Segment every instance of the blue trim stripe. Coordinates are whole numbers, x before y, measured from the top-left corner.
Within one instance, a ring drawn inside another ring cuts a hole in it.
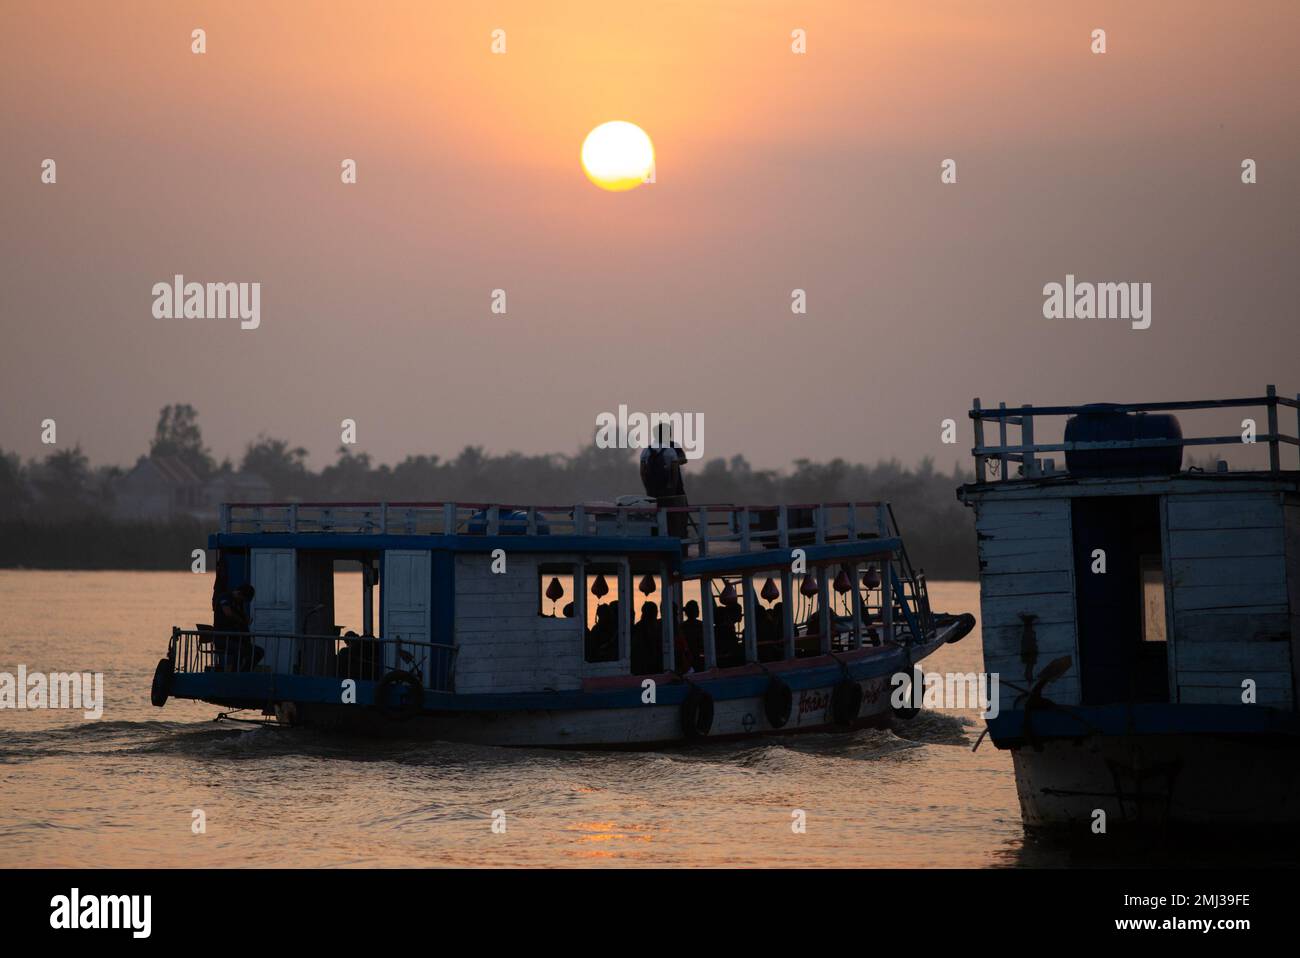
[[[995,718],[987,720],[991,738],[998,748],[1015,748],[1032,741],[1051,739],[1082,739],[1094,736],[1115,737],[1138,735],[1273,735],[1300,736],[1300,714],[1260,705],[1236,705],[1148,703],[1144,704],[1085,707],[1065,706],[1034,709],[1030,717],[1030,735],[1025,734],[1025,710],[1004,710]]]

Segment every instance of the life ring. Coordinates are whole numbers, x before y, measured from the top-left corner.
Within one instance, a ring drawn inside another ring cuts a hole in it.
[[[693,684],[682,705],[681,716],[683,734],[687,740],[707,736],[711,729],[714,716],[714,701],[710,693]]]
[[[409,671],[397,670],[385,675],[375,687],[374,698],[375,707],[387,718],[395,720],[407,720],[420,713],[423,707],[424,689],[419,679]],[[399,686],[405,687],[398,706],[394,708],[390,702],[390,691]]]
[[[770,725],[774,728],[782,728],[788,721],[792,712],[793,696],[790,687],[778,676],[772,675],[763,696],[763,704],[766,717]]]
[[[172,687],[173,671],[173,666],[170,658],[162,658],[157,664],[151,685],[151,703],[156,707],[163,707],[168,699]]]
[[[831,715],[836,724],[847,726],[852,724],[857,719],[863,700],[863,693],[859,682],[846,678],[840,681],[832,690],[831,701]]]

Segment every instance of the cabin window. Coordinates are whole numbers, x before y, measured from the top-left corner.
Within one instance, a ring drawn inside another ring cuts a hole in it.
[[[820,578],[819,569],[809,568],[806,573],[798,578],[793,585],[794,610],[793,619],[795,634],[796,657],[812,657],[822,654],[821,615],[819,598]]]
[[[544,564],[539,565],[538,582],[538,615],[547,618],[575,618],[575,595],[574,590],[575,568],[572,564]]]
[[[634,590],[634,617],[631,635],[631,672],[638,675],[655,674],[664,671],[663,652],[664,623],[662,618],[665,606],[661,592],[660,570],[656,567],[633,567],[632,578]]]
[[[719,668],[735,667],[745,664],[744,631],[744,611],[742,581],[739,577],[720,577],[711,580],[714,596],[713,619],[716,663]]]
[[[763,574],[752,579],[755,602],[756,635],[758,658],[759,662],[776,661],[784,658],[784,605],[780,575]]]
[[[699,580],[684,580],[680,587],[681,607],[674,610],[677,615],[675,626],[675,634],[681,638],[685,648],[676,653],[682,659],[676,663],[677,670],[683,673],[691,670],[704,672],[706,665],[703,637],[703,612],[700,602],[701,591]]]
[[[587,619],[584,640],[584,659],[589,663],[618,661],[620,657],[620,625],[619,618],[622,613],[620,598],[620,570],[618,565],[606,565],[588,565],[585,569],[585,582]]]
[[[320,613],[321,619],[339,635],[355,634],[363,636],[376,634],[375,622],[378,605],[378,584],[377,563],[374,557],[335,559],[333,566],[333,607]]]
[[[1166,601],[1163,569],[1161,555],[1142,555],[1139,559],[1143,604],[1143,630],[1142,637],[1145,642],[1167,642],[1166,619]]]

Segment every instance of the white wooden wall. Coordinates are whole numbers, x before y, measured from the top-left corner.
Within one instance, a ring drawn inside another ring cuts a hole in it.
[[[579,689],[584,669],[583,656],[582,603],[575,601],[575,618],[547,618],[539,615],[539,565],[550,563],[572,563],[572,556],[509,554],[505,574],[492,574],[489,554],[461,554],[456,557],[455,579],[456,587],[455,641],[457,645],[456,692],[510,692]],[[581,582],[575,588],[581,593]]]
[[[979,503],[976,524],[981,565],[981,629],[986,671],[997,671],[1004,680],[1024,686],[1025,664],[1019,659],[1024,628],[1020,613],[1033,614],[1038,653],[1034,675],[1062,654],[1071,656],[1071,669],[1046,687],[1045,695],[1062,705],[1080,703],[1079,661],[1075,620],[1072,534],[1070,500],[1062,498],[1012,499],[998,500],[990,496]],[[1000,686],[1001,708],[1010,710],[1020,693],[1003,682]]]
[[[295,550],[289,549],[255,549],[251,550],[251,581],[255,591],[252,607],[252,632],[292,634],[296,632],[297,603]],[[264,641],[262,644],[267,654],[262,664],[273,671],[287,673],[292,671],[295,652],[294,643],[287,641]]]
[[[1166,501],[1166,581],[1172,584],[1171,656],[1178,703],[1242,704],[1242,680],[1249,678],[1257,683],[1257,703],[1290,708],[1294,702],[1292,668],[1294,629],[1287,573],[1287,535],[1300,536],[1300,523],[1286,528],[1282,498],[1278,493],[1252,493],[1207,495],[1170,495]]]
[[[430,550],[388,550],[384,557],[384,580],[381,590],[384,618],[384,639],[424,643],[431,642],[432,622],[432,555]],[[385,666],[389,668],[405,668],[398,661],[396,645],[388,644],[383,647]],[[429,664],[423,670],[426,687],[433,678],[433,670]]]

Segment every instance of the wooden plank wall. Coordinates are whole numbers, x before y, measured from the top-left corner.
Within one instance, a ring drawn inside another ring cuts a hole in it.
[[[539,565],[548,563],[572,561],[572,557],[522,554],[509,555],[506,574],[492,574],[490,556],[463,554],[456,556],[456,606],[455,629],[457,646],[456,683],[457,692],[510,692],[579,689],[583,667],[583,635],[579,619],[550,618],[539,615]]]
[[[1062,704],[1079,704],[1080,693],[1074,595],[1073,552],[1070,501],[1064,498],[998,499],[989,496],[980,503],[976,523],[981,570],[981,629],[986,671],[998,672],[1005,681],[1000,684],[1001,709],[1012,709],[1021,692],[1010,687],[1006,681],[1025,686],[1026,664],[1020,659],[1024,626],[1021,613],[1036,615],[1033,625],[1038,651],[1032,674],[1037,675],[1047,663],[1063,655],[1072,656],[1070,671],[1046,688],[1048,698]]]
[[[1283,502],[1278,493],[1219,494],[1215,495],[1170,495],[1167,500],[1167,570],[1172,592],[1172,638],[1177,702],[1186,703],[1242,704],[1242,680],[1249,678],[1257,683],[1257,703],[1290,708],[1295,700],[1292,671],[1294,624],[1291,590],[1296,586],[1294,574],[1288,587],[1288,534],[1295,550],[1295,536],[1300,534],[1300,509],[1292,526],[1284,522]]]

